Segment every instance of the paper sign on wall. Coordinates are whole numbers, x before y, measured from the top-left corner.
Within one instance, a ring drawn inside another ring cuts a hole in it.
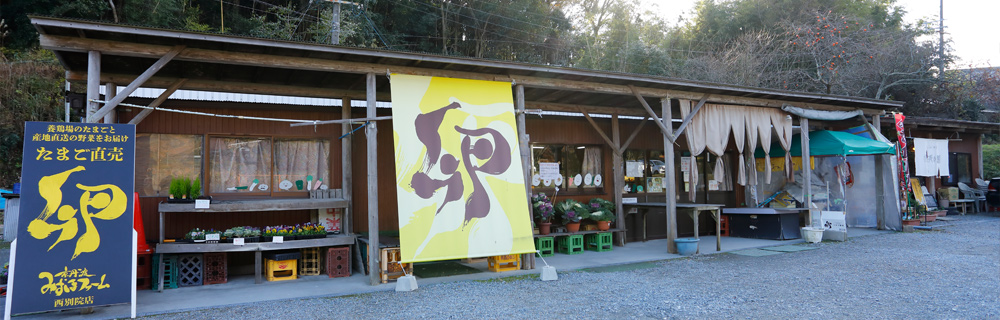
[[[691,157],[681,157],[681,171],[685,173],[691,172],[690,171],[691,161]]]
[[[556,179],[560,174],[560,164],[557,162],[543,162],[538,164],[539,166],[539,174],[541,179]]]
[[[708,186],[709,190],[714,191],[720,190],[719,189],[719,181],[713,180],[709,180],[708,182]]]
[[[626,170],[625,175],[628,177],[643,177],[643,165],[641,161],[626,161]]]

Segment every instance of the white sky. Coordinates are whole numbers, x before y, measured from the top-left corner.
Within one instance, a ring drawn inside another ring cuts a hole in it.
[[[944,0],[945,32],[946,38],[951,37],[953,52],[960,58],[952,68],[982,67],[988,65],[1000,66],[1000,37],[996,36],[996,31],[1000,29],[1000,1],[992,0]],[[670,23],[676,25],[679,18],[687,18],[691,16],[693,7],[697,0],[640,0],[650,6],[658,6],[662,16]],[[897,5],[902,7],[907,11],[904,20],[911,23],[925,16],[928,21],[937,22],[940,0],[897,0]]]

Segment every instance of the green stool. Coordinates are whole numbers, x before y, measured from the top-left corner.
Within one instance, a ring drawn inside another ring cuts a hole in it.
[[[566,236],[559,236],[557,239],[557,251],[564,254],[570,254],[570,255],[583,253],[584,249],[584,242],[583,235],[568,235]]]
[[[555,251],[554,248],[554,244],[555,240],[554,237],[541,237],[539,238],[535,238],[535,246],[537,251],[536,255],[540,257],[546,257],[553,256]]]
[[[587,234],[585,237],[585,244],[586,250],[594,251],[599,252],[611,251],[613,249],[612,240],[612,233],[608,232],[607,233]]]

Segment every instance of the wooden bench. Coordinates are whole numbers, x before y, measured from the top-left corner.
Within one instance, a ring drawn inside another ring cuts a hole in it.
[[[959,199],[957,200],[951,200],[950,203],[954,204],[957,208],[960,204],[961,206],[961,214],[964,215],[967,213],[967,207],[970,205],[974,205],[975,200],[971,199]],[[974,209],[978,211],[978,208]]]

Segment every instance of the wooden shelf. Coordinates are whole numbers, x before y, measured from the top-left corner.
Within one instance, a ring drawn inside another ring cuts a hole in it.
[[[159,205],[159,212],[235,212],[268,211],[299,210],[310,209],[337,208],[343,208],[348,206],[348,199],[331,198],[329,199],[277,199],[255,200],[240,200],[212,201],[209,209],[194,209],[194,203],[171,203],[161,202]]]
[[[245,245],[239,246],[229,243],[161,243],[156,245],[156,253],[193,253],[216,252],[234,252],[263,251],[306,248],[347,245],[353,245],[355,242],[355,235],[328,235],[327,238],[323,238],[302,240],[290,240],[282,243],[264,242],[246,243]]]

